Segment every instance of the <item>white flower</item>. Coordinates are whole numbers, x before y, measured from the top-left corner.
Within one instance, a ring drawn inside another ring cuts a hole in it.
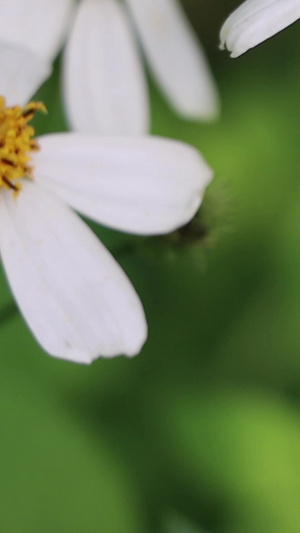
[[[293,23],[300,18],[300,0],[246,0],[243,4],[232,13],[225,22],[220,33],[221,49],[227,48],[231,53],[231,57],[237,57],[274,35]]]
[[[182,9],[178,0],[85,0],[80,0],[73,25],[67,44],[64,66],[64,92],[67,112],[72,129],[83,132],[105,134],[136,135],[146,133],[149,128],[149,101],[145,75],[130,18],[133,22],[147,61],[163,92],[178,113],[189,118],[211,119],[218,114],[219,102],[215,85],[202,49]],[[71,17],[73,0],[0,0],[1,17],[0,22],[0,62],[6,69],[11,69],[11,54],[19,53],[17,80],[11,72],[11,85],[28,78],[28,97],[32,95],[41,82],[49,75],[51,63],[59,48]],[[9,99],[16,97],[13,103],[19,101],[17,88],[8,90],[8,80],[2,81],[4,68],[0,68],[0,93],[11,95]]]
[[[147,327],[143,309],[138,296],[124,273],[116,262],[83,221],[70,209],[68,205],[99,222],[117,229],[143,235],[169,232],[189,221],[200,205],[204,191],[212,176],[211,170],[196,150],[182,143],[152,137],[128,138],[107,138],[69,133],[47,135],[33,140],[34,130],[28,123],[36,110],[41,109],[41,104],[31,103],[24,107],[6,108],[4,97],[0,99],[0,253],[10,286],[20,309],[36,339],[50,355],[83,363],[89,363],[99,356],[110,357],[121,354],[132,356],[139,352],[147,337]]]

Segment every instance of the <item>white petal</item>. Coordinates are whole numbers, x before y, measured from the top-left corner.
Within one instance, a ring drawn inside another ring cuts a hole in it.
[[[73,0],[0,0],[0,33],[2,42],[16,46],[24,47],[32,51],[45,60],[52,61],[58,52],[62,44],[71,16]]]
[[[45,60],[30,50],[23,47],[4,44],[0,42],[0,95],[5,95],[8,106],[19,105],[25,105],[37,90],[43,82],[47,79],[51,72],[51,65]]]
[[[219,110],[219,102],[215,84],[202,48],[179,3],[175,0],[125,0],[131,12],[139,33],[144,51],[155,76],[174,108],[182,115],[192,118],[211,119],[217,115]]]
[[[76,130],[85,133],[96,133],[106,135],[138,135],[147,132],[149,125],[148,96],[142,67],[123,6],[117,0],[81,0],[72,33],[68,41],[64,62],[64,81],[65,103],[71,127]]]
[[[138,234],[160,234],[169,232],[188,222],[194,215],[200,205],[204,191],[212,177],[212,171],[198,152],[191,147],[180,142],[152,137],[132,138],[104,138],[67,133],[44,136],[39,139],[41,150],[34,155],[35,179],[52,190],[78,211],[99,222],[117,229]]]
[[[12,291],[29,326],[38,341],[47,352],[54,356],[82,363],[88,363],[100,356],[111,357],[123,353],[130,356],[137,354],[146,338],[146,324],[141,304],[131,284],[119,266],[87,226],[63,202],[35,183],[23,182],[23,188],[16,199],[10,191],[1,192],[0,227],[0,246],[3,263]]]
[[[300,0],[246,0],[243,4],[230,15],[222,27],[220,34],[221,43],[219,47],[223,49],[226,47],[231,53],[231,57],[237,57],[274,35],[300,18]]]

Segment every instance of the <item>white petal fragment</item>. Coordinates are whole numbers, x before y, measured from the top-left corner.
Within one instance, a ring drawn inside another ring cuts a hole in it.
[[[211,119],[216,117],[219,112],[219,100],[215,84],[202,48],[186,16],[177,0],[126,0],[137,28],[145,54],[154,74],[166,95],[178,113],[189,118]]]
[[[66,133],[44,136],[39,139],[41,150],[34,154],[35,179],[52,190],[78,211],[99,222],[117,229],[138,234],[160,234],[167,233],[186,223],[192,218],[199,207],[205,189],[212,177],[212,171],[197,150],[183,143],[155,137],[145,137],[133,139],[125,138],[103,138]]]
[[[25,105],[51,73],[51,66],[48,61],[44,60],[39,56],[30,50],[17,46],[18,47],[5,44],[0,41],[0,95],[4,95],[9,106],[18,105]]]
[[[227,48],[233,58],[237,57],[264,41],[271,37],[293,23],[300,18],[300,0],[246,0],[241,6],[232,13],[225,22],[220,33],[221,49]]]
[[[147,89],[141,62],[133,39],[124,8],[117,0],[82,0],[79,6],[74,26],[67,45],[64,61],[64,84],[65,102],[70,124],[72,128],[83,133],[94,133],[106,135],[139,135],[147,132],[149,127],[149,109]]]
[[[0,248],[5,269],[12,291],[29,326],[41,346],[51,355],[81,363],[89,363],[99,356],[112,357],[123,353],[130,356],[139,352],[147,334],[147,328],[141,303],[127,277],[113,258],[87,226],[82,222],[78,216],[53,195],[34,183],[26,182],[16,199],[10,191],[1,193],[0,225]]]
[[[73,5],[73,0],[0,0],[0,29],[1,41],[7,44],[23,47],[32,51],[45,60],[52,61],[58,52],[63,42],[71,17]]]

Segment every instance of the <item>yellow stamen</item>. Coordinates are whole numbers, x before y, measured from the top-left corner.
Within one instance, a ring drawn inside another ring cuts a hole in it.
[[[4,97],[0,96],[0,187],[11,189],[16,195],[21,188],[20,179],[25,178],[33,179],[33,168],[30,164],[31,160],[30,152],[39,150],[39,146],[37,142],[33,137],[35,134],[35,129],[27,123],[34,117],[35,112],[40,111],[46,112],[45,106],[39,102],[31,102],[24,107],[19,106],[11,107],[6,107],[6,102]]]

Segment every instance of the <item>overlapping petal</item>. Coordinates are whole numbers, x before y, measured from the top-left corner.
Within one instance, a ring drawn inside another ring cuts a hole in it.
[[[130,356],[138,353],[146,338],[147,330],[144,314],[140,301],[126,276],[116,262],[91,231],[63,202],[37,184],[22,181],[22,190],[16,199],[9,191],[2,191],[0,215],[0,250],[5,269],[12,291],[29,326],[38,341],[49,354],[82,363],[89,363],[98,356],[112,357],[123,353]]]
[[[199,208],[205,189],[212,177],[212,171],[197,150],[183,143],[155,137],[127,138],[109,138],[103,139],[93,136],[83,136],[79,134],[66,133],[44,136],[38,139],[42,150],[34,155],[35,180],[59,195],[70,205],[83,214],[101,223],[120,230],[140,234],[160,234],[169,232],[188,222]]]
[[[124,6],[119,0],[80,0],[75,22],[67,46],[64,65],[64,87],[66,108],[71,127],[77,131],[110,135],[138,135],[149,131],[149,104],[145,79],[138,51]],[[188,21],[177,0],[126,0],[135,22],[149,63],[163,90],[176,110],[182,115],[192,118],[210,119],[218,114],[219,102],[216,88],[204,54]],[[73,0],[0,0],[0,24],[1,46],[12,56],[10,48],[19,49],[19,57],[23,53],[31,57],[31,66],[24,59],[23,72],[26,65],[34,72],[31,92],[26,76],[22,79],[17,72],[19,61],[10,65],[10,78],[15,77],[14,85],[18,84],[19,101],[23,102],[35,92],[51,72],[51,65],[62,45],[72,18]],[[6,62],[0,62],[0,79],[6,68]]]
[[[219,113],[219,100],[215,84],[202,48],[189,22],[177,0],[126,0],[139,34],[142,46],[152,71],[162,89],[176,110],[181,114],[190,118],[212,119]]]
[[[0,94],[7,96],[8,105],[24,104],[29,100],[51,73],[52,69],[52,62],[62,45],[71,16],[73,0],[0,0]]]
[[[71,17],[73,5],[73,0],[0,0],[0,31],[1,41],[4,43],[22,47],[36,53],[39,57],[49,61],[53,60],[59,51],[65,39],[67,28],[71,21]]]
[[[66,109],[72,128],[84,133],[95,133],[107,135],[137,135],[145,133],[149,126],[149,114],[147,89],[141,64],[124,8],[118,0],[82,0],[79,6],[76,18],[66,49],[64,61],[64,94]]]
[[[20,105],[25,105],[39,87],[48,77],[51,73],[51,64],[27,48],[3,43],[0,42],[0,95],[6,95],[6,101],[9,106]]]
[[[237,57],[274,35],[293,23],[300,18],[300,0],[246,0],[243,4],[232,13],[225,22],[220,32],[221,48],[227,48],[231,53],[231,57]]]

